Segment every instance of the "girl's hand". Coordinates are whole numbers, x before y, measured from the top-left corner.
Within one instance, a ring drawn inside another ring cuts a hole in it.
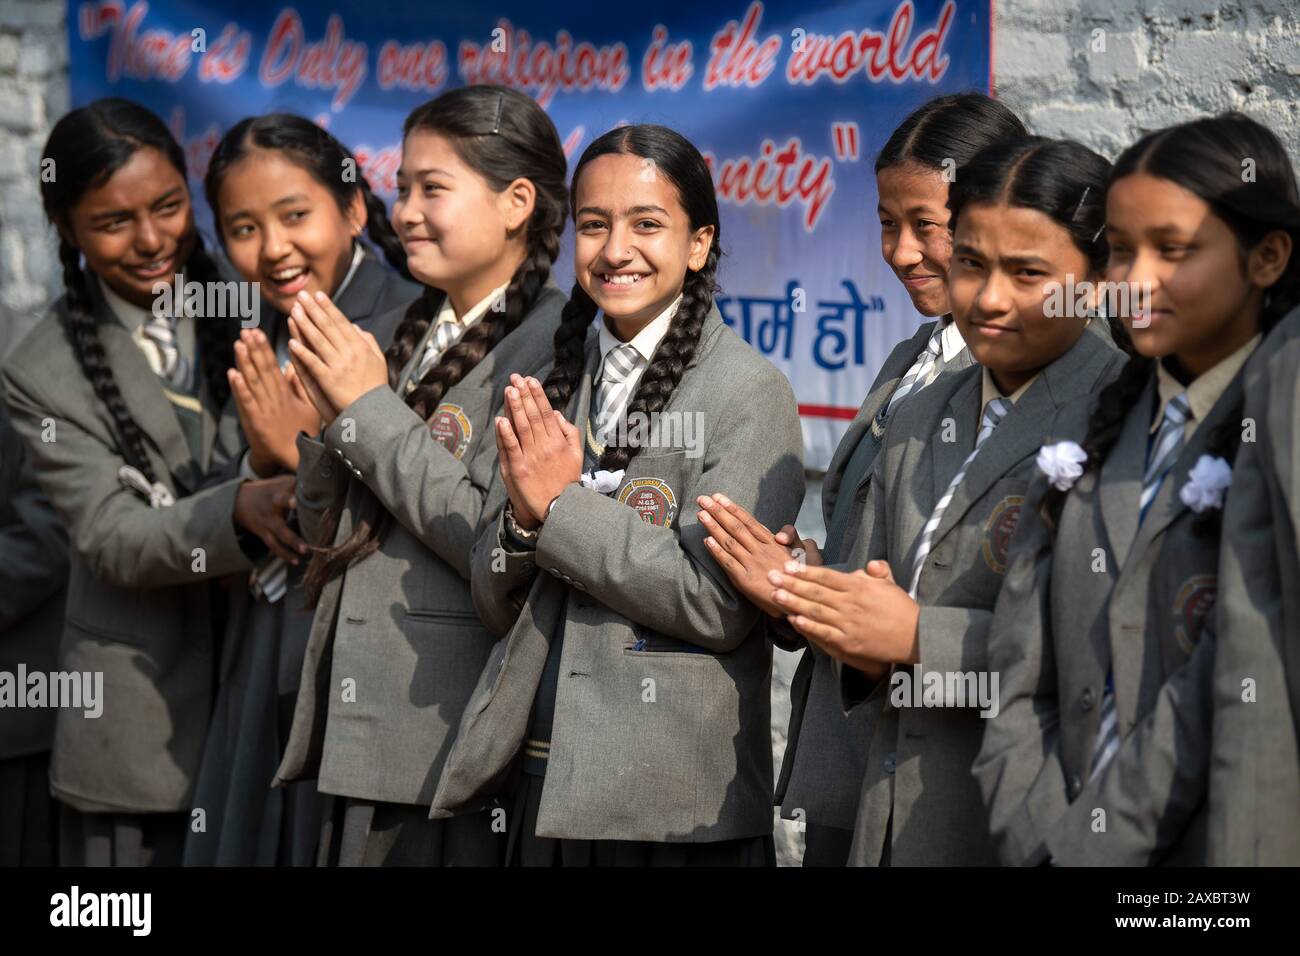
[[[781,570],[794,556],[790,548],[746,510],[720,494],[696,498],[700,509],[698,517],[711,536],[705,538],[705,544],[736,587],[745,597],[770,616],[784,618],[788,612],[772,600],[773,589],[767,577],[769,572]]]
[[[793,561],[786,564],[784,572],[769,571],[769,582],[776,588],[771,599],[785,611],[792,626],[829,655],[860,670],[876,680],[883,678],[893,664],[915,664],[919,659],[918,627],[920,606],[895,582],[887,561],[871,561],[866,569],[845,573],[822,567],[802,566]]]
[[[506,415],[497,419],[497,436],[503,479],[511,496],[516,521],[525,529],[535,528],[544,520],[547,508],[568,484],[579,481],[583,459],[580,431],[559,413],[551,409],[540,383],[537,379],[511,375],[511,385],[506,388]]]
[[[298,461],[296,437],[300,430],[314,435],[320,428],[320,415],[300,387],[296,390],[279,368],[267,337],[259,330],[243,330],[234,350],[237,368],[229,371],[228,375],[242,427],[250,445],[250,464],[259,475],[270,475],[278,468],[296,472]]]
[[[290,370],[287,374],[291,383],[299,390],[306,395],[311,403],[316,409],[322,421],[327,425],[338,417],[339,412],[325,396],[319,385],[306,368],[293,347],[293,338],[290,342]],[[289,323],[291,334],[295,334],[295,322],[290,316]]]
[[[289,474],[268,479],[242,482],[237,491],[233,519],[237,526],[258,536],[271,552],[292,565],[298,565],[301,556],[308,552],[308,546],[288,524],[288,516],[296,504],[294,497],[295,478]]]
[[[823,556],[815,540],[810,538],[802,538],[793,525],[786,525],[774,536],[777,543],[790,547],[796,560],[800,556],[796,553],[802,549],[804,563],[810,566],[823,567]]]
[[[338,310],[324,293],[318,292],[313,298],[304,291],[299,293],[291,312],[291,350],[334,408],[342,410],[375,387],[388,385],[388,368],[383,352],[372,335],[357,328]]]

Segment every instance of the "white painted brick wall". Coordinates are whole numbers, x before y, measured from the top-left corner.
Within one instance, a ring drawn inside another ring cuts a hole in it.
[[[54,120],[68,110],[66,7],[63,0],[0,0],[0,307],[15,318],[0,325],[0,356],[19,340],[61,284],[52,231],[46,223],[40,204],[38,175],[41,148]]]

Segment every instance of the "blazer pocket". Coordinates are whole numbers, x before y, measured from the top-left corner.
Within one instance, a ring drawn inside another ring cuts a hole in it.
[[[702,661],[716,656],[710,651],[697,645],[663,635],[647,628],[636,626],[634,630],[634,642],[623,646],[623,655],[639,657],[649,656],[664,657],[677,657]]]
[[[677,526],[682,509],[695,487],[701,459],[688,457],[685,450],[665,451],[646,450],[639,454],[630,462],[624,478],[614,497],[620,503],[633,508],[645,523],[661,526]]]
[[[459,624],[468,623],[482,627],[481,620],[476,612],[463,610],[427,609],[407,609],[405,613],[406,618],[418,622]]]

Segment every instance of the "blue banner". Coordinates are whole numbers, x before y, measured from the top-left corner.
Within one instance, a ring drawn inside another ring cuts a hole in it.
[[[159,113],[183,142],[196,185],[222,132],[246,115],[284,109],[313,118],[352,148],[377,194],[392,200],[403,119],[413,107],[458,84],[499,83],[525,91],[549,111],[572,162],[592,139],[619,123],[656,122],[678,129],[699,147],[712,166],[722,211],[721,310],[729,323],[789,376],[800,402],[809,468],[823,468],[890,348],[921,320],[880,255],[873,162],[886,137],[910,110],[937,93],[989,89],[990,0],[872,0],[816,5],[790,0],[595,6],[494,0],[493,4],[395,4],[340,0],[304,7],[244,1],[70,2],[71,92],[74,106],[108,94],[129,97]],[[556,275],[561,284],[571,281],[571,227]]]

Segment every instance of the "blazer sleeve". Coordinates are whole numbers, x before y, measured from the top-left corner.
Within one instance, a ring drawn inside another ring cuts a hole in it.
[[[988,669],[998,676],[999,712],[986,722],[981,749],[972,768],[988,810],[992,840],[1004,865],[1039,863],[1045,858],[1044,837],[1049,826],[1067,810],[1068,800],[1064,771],[1060,761],[1059,716],[1054,645],[1051,632],[1050,587],[1053,557],[1053,533],[1041,516],[1041,505],[1051,487],[1041,474],[1030,484],[1011,546],[1008,567],[988,631]]]
[[[325,446],[346,458],[387,510],[420,541],[469,581],[471,574],[471,554],[483,522],[496,516],[488,510],[488,489],[475,484],[465,464],[434,439],[427,424],[386,385],[372,389],[343,410],[324,432]],[[351,419],[354,441],[345,441],[344,423]],[[505,508],[503,495],[492,510]]]
[[[345,496],[348,473],[334,458],[320,440],[300,432],[297,438],[299,461],[295,487],[296,513],[299,527],[305,541],[317,545],[327,545],[333,543],[320,540],[321,528],[325,512],[334,501]]]
[[[870,525],[863,529],[867,543],[863,568],[872,560],[886,559],[889,553],[888,526],[886,512],[885,454],[878,454],[873,464],[873,470],[862,512],[864,518],[870,515]],[[840,692],[842,710],[847,714],[858,706],[872,700],[879,700],[889,684],[888,676],[874,681],[860,670],[832,657],[832,672]],[[848,564],[834,565],[836,570],[849,572]],[[895,573],[895,580],[899,579],[899,574]]]
[[[679,531],[643,522],[636,510],[576,483],[562,493],[541,528],[537,549],[537,565],[570,578],[613,611],[638,624],[715,652],[726,652],[738,647],[754,627],[759,611],[735,591],[704,545],[706,531],[687,507],[693,500],[680,502]],[[724,492],[768,527],[780,527],[794,520],[803,497],[802,438],[793,392],[783,374],[769,365],[766,371],[716,389],[726,403],[707,445],[701,476],[693,493]]]
[[[1091,779],[1047,834],[1046,846],[1054,862],[1064,865],[1146,866],[1158,863],[1184,836],[1188,823],[1203,802],[1207,791],[1211,729],[1211,697],[1216,640],[1211,626],[1206,628],[1189,660],[1165,682],[1158,693],[1155,707],[1123,740],[1114,758],[1097,778]],[[1098,809],[1105,811],[1105,830],[1097,831]]]
[[[117,476],[126,459],[90,430],[89,425],[52,402],[37,383],[29,380],[10,365],[4,371],[6,398],[15,427],[27,444],[38,480],[69,530],[71,545],[98,578],[118,587],[149,588],[178,585],[246,570],[251,564],[239,546],[232,516],[240,480],[230,480],[179,499],[170,507],[153,509],[137,494],[122,487]],[[45,420],[54,421],[55,441],[42,440]],[[195,570],[197,548],[203,551],[202,570]]]
[[[1213,739],[1209,799],[1209,864],[1214,865],[1294,864],[1300,857],[1300,831],[1293,808],[1300,806],[1300,757],[1288,684],[1287,643],[1295,638],[1285,632],[1283,587],[1294,586],[1295,568],[1280,556],[1296,548],[1279,543],[1275,536],[1294,535],[1300,526],[1300,495],[1282,493],[1300,487],[1300,459],[1291,451],[1300,396],[1296,395],[1292,368],[1268,382],[1256,408],[1254,387],[1247,395],[1246,415],[1263,413],[1256,442],[1243,442],[1239,448],[1224,512],[1216,608],[1218,636],[1213,695]],[[1251,681],[1255,694],[1243,700],[1246,679]]]
[[[535,549],[523,546],[506,530],[506,518],[503,507],[492,524],[487,525],[472,551],[471,595],[484,626],[497,635],[507,634],[514,625],[537,573],[537,554]]]
[[[6,460],[6,470],[14,482],[2,491],[10,498],[10,519],[0,529],[0,633],[8,630],[37,608],[66,584],[68,573],[68,536],[54,509],[38,485],[32,464],[21,439],[0,407],[0,455]]]

